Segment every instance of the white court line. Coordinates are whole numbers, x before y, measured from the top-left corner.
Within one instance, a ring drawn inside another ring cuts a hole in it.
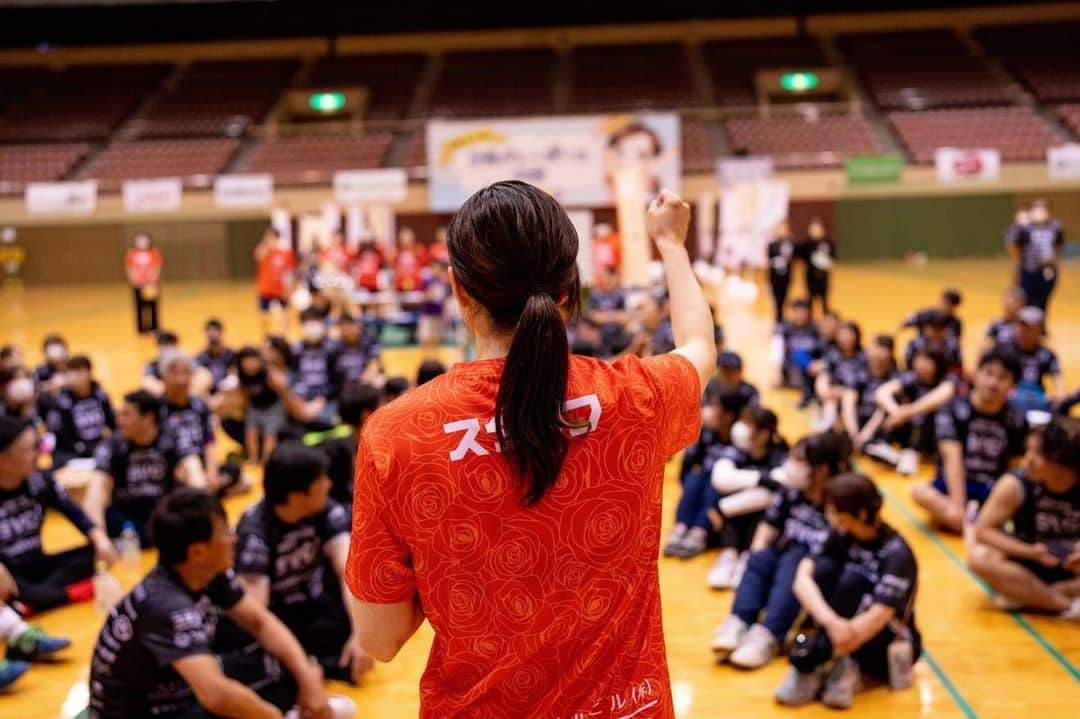
[[[659,704],[659,700],[653,700],[653,701],[641,707],[629,714],[616,718],[619,719],[629,719],[634,716],[642,712]]]

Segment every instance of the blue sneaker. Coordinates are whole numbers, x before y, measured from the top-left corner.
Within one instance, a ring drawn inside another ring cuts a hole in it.
[[[30,669],[30,664],[26,662],[22,661],[0,660],[0,690],[6,689]]]
[[[38,625],[30,625],[28,629],[19,635],[8,640],[7,659],[14,661],[35,661],[49,658],[54,654],[68,647],[71,643],[69,639],[49,636]]]

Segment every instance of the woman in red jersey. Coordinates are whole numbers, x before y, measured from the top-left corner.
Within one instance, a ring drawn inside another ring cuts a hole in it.
[[[659,249],[667,274],[676,351],[642,360],[630,355],[613,364],[569,354],[565,324],[579,304],[578,239],[568,216],[551,196],[523,182],[500,182],[475,193],[462,207],[449,227],[450,280],[465,321],[477,338],[477,361],[457,364],[447,373],[387,405],[364,423],[358,455],[352,540],[346,575],[357,601],[356,630],[368,655],[390,661],[426,618],[435,631],[434,645],[420,685],[422,717],[674,717],[661,621],[657,566],[664,462],[698,437],[701,389],[715,363],[712,313],[693,274],[685,245],[690,206],[666,191],[650,206],[647,227]]]

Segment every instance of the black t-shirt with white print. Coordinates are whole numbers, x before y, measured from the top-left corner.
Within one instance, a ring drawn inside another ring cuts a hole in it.
[[[112,477],[114,483],[111,501],[112,506],[135,520],[146,521],[159,499],[169,493],[175,485],[175,471],[180,459],[193,453],[189,450],[181,451],[171,436],[159,431],[154,441],[147,445],[137,445],[119,435],[115,435],[100,443],[94,454],[96,468]]]
[[[1061,493],[1052,492],[1040,483],[1034,481],[1022,470],[1011,472],[1022,483],[1023,501],[1013,518],[1014,534],[1018,539],[1029,543],[1062,544],[1073,547],[1080,540],[1080,482],[1076,482],[1068,491]]]
[[[305,399],[313,399],[317,397],[330,397],[333,393],[335,356],[337,352],[337,344],[329,338],[325,338],[314,346],[306,342],[300,342],[294,348],[294,385],[301,388],[296,390]]]
[[[859,402],[857,410],[860,425],[869,421],[878,409],[878,405],[875,394],[880,387],[896,378],[898,374],[895,370],[891,370],[883,376],[875,376],[868,370],[858,388],[859,394]]]
[[[1033,351],[1027,352],[1021,350],[1014,345],[1010,348],[1020,362],[1021,370],[1020,383],[1031,385],[1042,388],[1044,379],[1048,376],[1055,377],[1061,374],[1061,368],[1057,355],[1048,347],[1041,345],[1037,346]]]
[[[1058,249],[1064,245],[1064,235],[1061,224],[1055,219],[1048,222],[1028,225],[1016,236],[1015,240],[1021,251],[1021,261],[1024,271],[1034,272],[1055,264]]]
[[[212,390],[216,391],[220,384],[228,375],[234,362],[235,354],[231,349],[223,347],[216,354],[212,354],[209,346],[195,358],[196,363],[209,371],[213,379]]]
[[[832,562],[844,572],[854,572],[865,578],[873,587],[873,591],[864,597],[862,602],[863,610],[872,604],[880,604],[896,610],[897,622],[903,622],[906,615],[906,625],[915,632],[914,603],[918,585],[918,569],[915,557],[907,542],[888,524],[881,522],[877,536],[867,541],[859,541],[850,535],[831,530],[820,551],[814,555],[815,560],[822,558]]]
[[[83,457],[91,457],[99,441],[104,437],[106,429],[115,430],[115,417],[111,403],[106,393],[98,384],[94,382],[88,395],[84,397],[78,397],[69,389],[62,390],[55,396],[42,403],[44,418],[48,430],[54,434],[56,441],[56,451]]]
[[[869,373],[869,368],[865,353],[861,349],[856,351],[852,357],[845,356],[838,348],[834,347],[825,355],[826,369],[832,382],[845,388],[856,388],[863,384]]]
[[[784,349],[785,363],[792,363],[795,353],[804,353],[811,356],[815,354],[820,342],[820,334],[815,324],[809,323],[803,327],[787,322],[782,322],[776,326],[775,333],[784,340]]]
[[[770,279],[779,282],[785,282],[790,281],[790,272],[792,263],[797,255],[797,248],[793,238],[778,238],[770,242],[767,249],[769,273]]]
[[[339,601],[340,594],[337,579],[324,550],[326,544],[334,538],[347,535],[350,530],[350,517],[342,505],[330,499],[322,512],[293,524],[286,524],[263,499],[245,512],[238,523],[235,568],[238,574],[265,576],[270,579],[270,607],[277,613],[320,602]]]
[[[79,506],[73,502],[62,487],[56,483],[50,473],[38,471],[32,474],[14,490],[0,489],[0,563],[10,569],[25,561],[33,562],[42,551],[41,530],[47,508],[61,512],[82,534],[86,534],[95,526]]]
[[[958,441],[962,446],[966,482],[974,482],[990,487],[1005,473],[1012,458],[1020,456],[1023,452],[1026,433],[1026,426],[1023,416],[1008,404],[995,414],[985,414],[975,409],[968,397],[954,399],[935,414],[935,433],[938,441]]]
[[[802,491],[791,487],[781,487],[775,492],[771,501],[764,514],[762,521],[780,531],[780,535],[774,545],[779,552],[794,547],[799,547],[810,553],[820,552],[829,534],[830,530],[823,508],[813,504]]]
[[[214,441],[213,427],[210,410],[205,401],[197,397],[190,397],[186,405],[174,404],[166,400],[161,406],[159,417],[159,426],[164,433],[171,437],[181,454],[201,454],[206,446]]]
[[[170,568],[158,565],[125,597],[111,610],[99,635],[92,659],[90,681],[90,716],[96,719],[128,719],[136,717],[153,717],[190,708],[197,703],[191,688],[173,668],[173,663],[186,657],[211,654],[220,610],[229,610],[243,598],[243,591],[231,570],[220,575],[203,591],[190,590]]]

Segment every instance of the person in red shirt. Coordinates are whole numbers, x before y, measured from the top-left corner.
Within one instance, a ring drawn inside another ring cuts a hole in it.
[[[257,267],[256,281],[263,334],[269,334],[269,314],[274,305],[279,308],[282,316],[283,334],[287,334],[288,328],[287,297],[292,285],[293,273],[297,266],[297,258],[293,248],[281,245],[279,232],[271,225],[265,232],[261,241],[256,247],[254,255]]]
[[[403,395],[371,416],[362,430],[357,458],[354,516],[346,582],[356,598],[354,625],[364,651],[379,661],[390,661],[426,618],[435,631],[434,645],[420,685],[421,716],[674,717],[663,635],[657,565],[665,461],[698,437],[701,390],[715,364],[712,316],[684,248],[690,206],[665,191],[649,209],[648,228],[665,260],[677,350],[645,360],[630,355],[613,364],[569,353],[565,323],[579,303],[578,238],[569,217],[553,198],[532,185],[516,182],[499,182],[475,193],[461,208],[449,227],[450,281],[467,326],[476,334],[477,361],[457,364],[449,372]]]
[[[422,270],[424,266],[424,253],[416,244],[416,235],[411,229],[406,227],[399,232],[397,249],[394,260],[395,289],[400,292],[415,292],[421,290],[422,280]]]
[[[593,243],[593,256],[594,286],[601,286],[603,282],[603,277],[610,274],[617,274],[620,268],[621,256],[621,248],[619,235],[613,231],[612,227],[605,223],[598,223],[595,229]]]
[[[138,232],[133,239],[133,247],[128,250],[125,256],[125,271],[134,293],[137,333],[142,334],[156,332],[159,324],[158,303],[160,296],[159,280],[163,264],[161,253],[153,246],[150,236],[145,232]]]

